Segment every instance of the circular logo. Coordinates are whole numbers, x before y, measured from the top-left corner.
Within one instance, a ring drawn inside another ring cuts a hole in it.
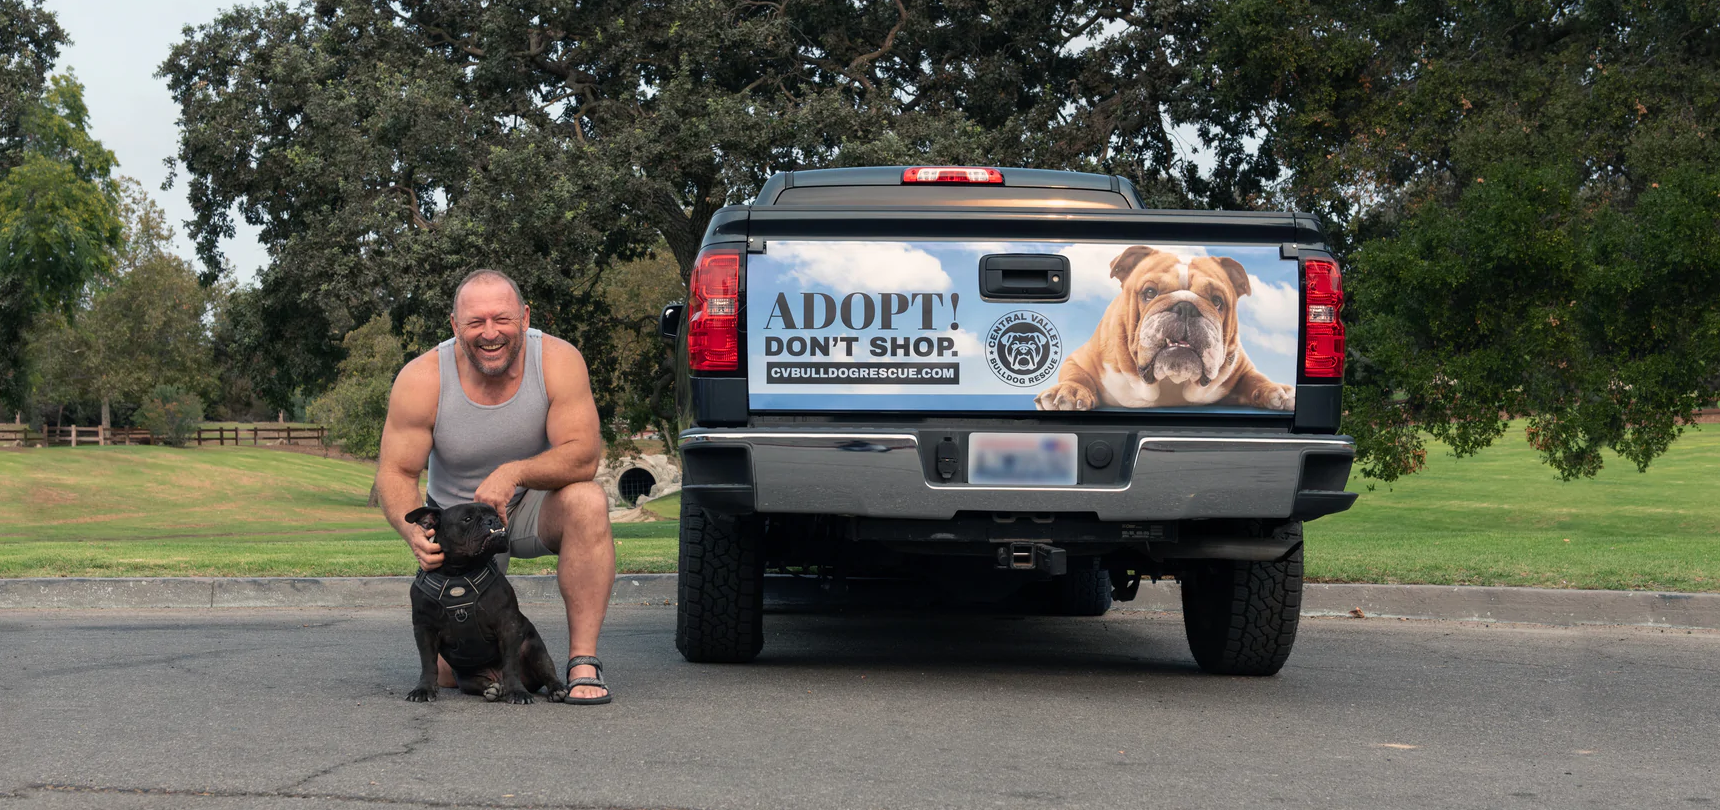
[[[1011,385],[1021,387],[1036,386],[1051,377],[1060,365],[1062,350],[1059,334],[1050,320],[1035,311],[1019,310],[1001,316],[988,330],[986,344],[988,364],[996,376]]]

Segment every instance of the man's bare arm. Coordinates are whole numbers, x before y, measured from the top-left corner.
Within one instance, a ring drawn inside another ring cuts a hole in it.
[[[376,485],[384,513],[391,526],[406,540],[423,567],[430,569],[440,566],[442,559],[439,546],[430,539],[432,535],[416,524],[406,522],[404,515],[423,504],[417,484],[431,452],[438,399],[439,371],[436,352],[432,351],[407,364],[397,377],[391,391],[387,416],[382,434]]]
[[[580,353],[566,341],[546,336],[543,344],[544,380],[549,399],[547,431],[551,449],[527,459],[503,464],[479,486],[474,500],[493,504],[505,504],[518,486],[539,490],[555,490],[577,482],[593,480],[603,453],[598,419],[586,365]]]

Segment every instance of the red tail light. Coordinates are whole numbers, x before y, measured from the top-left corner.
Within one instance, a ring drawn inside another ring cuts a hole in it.
[[[696,371],[730,371],[738,369],[738,293],[741,252],[740,248],[707,248],[698,255],[691,277],[691,300],[688,311],[688,351],[691,368]]]
[[[1345,333],[1341,317],[1343,302],[1342,279],[1338,265],[1330,259],[1311,258],[1303,261],[1303,282],[1305,305],[1303,316],[1304,347],[1303,354],[1303,369],[1305,376],[1320,378],[1343,378],[1344,369]]]
[[[902,183],[948,183],[1003,184],[1003,178],[999,170],[987,168],[955,167],[917,167],[906,169],[903,174]]]

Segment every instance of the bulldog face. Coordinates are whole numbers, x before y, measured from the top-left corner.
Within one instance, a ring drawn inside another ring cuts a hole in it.
[[[1006,333],[1001,336],[999,341],[1004,351],[1004,359],[1013,370],[1024,373],[1033,371],[1039,366],[1049,339],[1043,334]]]
[[[475,503],[457,504],[444,510],[426,506],[414,510],[406,515],[406,520],[436,532],[432,540],[440,546],[445,557],[444,565],[453,568],[465,567],[485,561],[488,557],[507,551],[509,542],[501,519],[494,508],[487,504]]]
[[[1238,348],[1236,305],[1238,298],[1249,293],[1248,277],[1242,265],[1229,257],[1197,257],[1188,259],[1142,246],[1129,247],[1112,262],[1112,276],[1121,280],[1123,288],[1120,303],[1128,308],[1120,326],[1132,333],[1118,336],[1120,345],[1128,345],[1138,373],[1148,384],[1163,380],[1178,384],[1192,382],[1201,387],[1211,384]]]

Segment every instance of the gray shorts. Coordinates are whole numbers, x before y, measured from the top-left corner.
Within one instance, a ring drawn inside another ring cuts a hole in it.
[[[541,490],[525,490],[509,502],[506,515],[509,543],[509,553],[497,556],[502,572],[506,572],[509,559],[515,556],[524,559],[555,554],[541,540],[538,535],[539,522],[542,505],[549,492]]]

